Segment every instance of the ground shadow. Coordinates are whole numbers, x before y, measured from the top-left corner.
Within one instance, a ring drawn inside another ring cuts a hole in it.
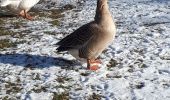
[[[145,3],[168,3],[170,1],[168,0],[149,0],[147,1],[140,1],[138,2]]]
[[[166,3],[170,1],[168,0],[152,0],[149,2],[153,2],[162,3]]]
[[[38,55],[24,54],[0,54],[0,63],[6,64],[10,64],[20,66],[31,68],[42,68],[54,66],[59,67],[66,68],[77,65],[81,65],[75,60],[69,60],[65,59],[58,57],[60,58],[55,57],[45,56]]]
[[[17,15],[12,14],[8,13],[0,12],[0,18],[10,18],[17,17]]]

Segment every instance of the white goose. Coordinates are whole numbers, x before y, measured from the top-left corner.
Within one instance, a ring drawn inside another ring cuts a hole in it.
[[[34,18],[30,16],[27,12],[36,4],[41,0],[2,0],[1,5],[0,6],[3,7],[7,7],[11,12],[16,14],[17,12],[18,15],[30,20],[31,20]]]

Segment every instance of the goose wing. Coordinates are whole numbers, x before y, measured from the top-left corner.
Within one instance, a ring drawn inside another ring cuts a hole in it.
[[[62,51],[66,51],[72,49],[78,49],[88,42],[93,36],[93,32],[92,31],[95,27],[95,23],[93,22],[86,24],[82,26],[69,35],[64,38],[55,45],[58,45],[59,47],[57,49],[58,52]]]

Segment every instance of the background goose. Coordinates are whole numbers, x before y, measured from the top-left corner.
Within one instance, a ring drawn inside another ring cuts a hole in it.
[[[1,7],[7,7],[11,12],[19,15],[30,20],[34,18],[30,16],[27,12],[36,4],[41,0],[3,0],[1,3]]]
[[[100,62],[97,58],[102,52],[102,51],[108,47],[108,46],[113,40],[115,36],[116,31],[115,24],[112,18],[107,2],[109,0],[97,0],[97,4],[96,13],[94,20],[94,21],[91,22],[82,26],[69,35],[67,36],[57,43],[57,44],[59,47],[57,49],[58,52],[65,51],[69,51],[74,57],[78,58],[82,58],[87,59],[87,68],[91,70],[97,70],[99,66],[93,63],[100,63]]]

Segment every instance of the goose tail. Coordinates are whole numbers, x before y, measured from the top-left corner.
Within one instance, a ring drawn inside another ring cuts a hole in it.
[[[8,0],[3,0],[0,4],[1,7],[4,7],[10,4],[10,1]]]

